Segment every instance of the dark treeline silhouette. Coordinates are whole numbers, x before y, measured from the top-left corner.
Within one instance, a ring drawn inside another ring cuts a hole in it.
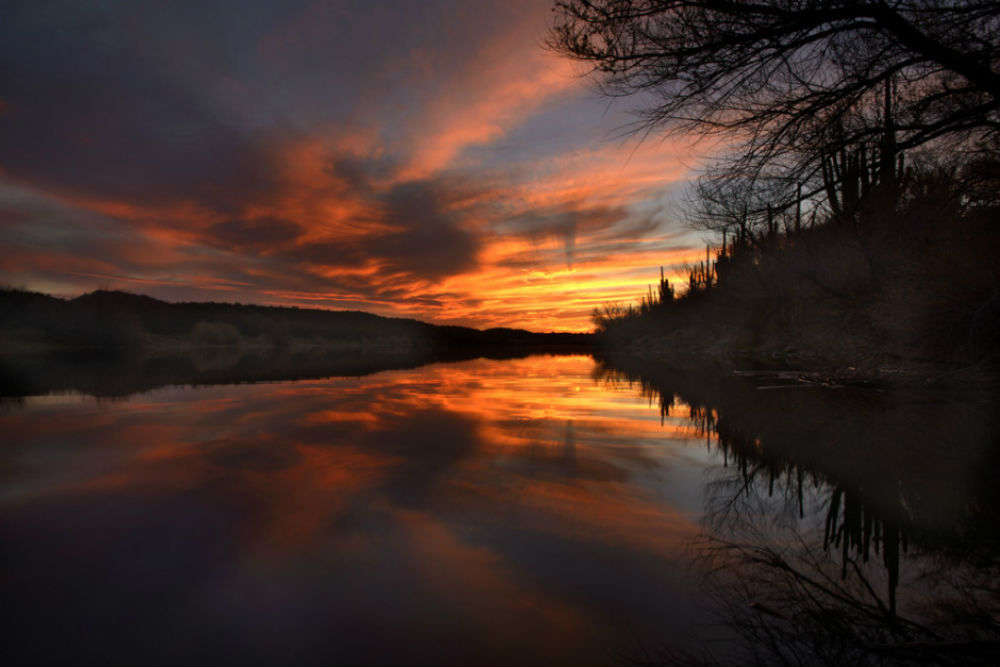
[[[940,395],[916,390],[834,389],[801,385],[788,373],[770,373],[749,377],[689,372],[639,362],[624,368],[606,364],[597,371],[606,381],[637,383],[665,418],[685,418],[721,460],[721,470],[707,486],[706,539],[697,546],[712,574],[708,582],[725,612],[724,620],[742,636],[753,662],[760,664],[909,664],[909,660],[962,664],[993,664],[1000,654],[1000,596],[994,583],[1000,571],[1000,532],[992,510],[1000,500],[992,473],[997,463],[996,400],[994,394],[971,391],[943,402]]]
[[[1000,104],[1000,3],[980,0],[893,0],[763,0],[751,3],[710,0],[558,0],[549,46],[558,52],[592,65],[604,92],[615,96],[645,95],[640,127],[719,136],[733,143],[733,150],[719,163],[750,179],[753,187],[780,186],[788,199],[801,183],[814,186],[826,171],[853,170],[855,164],[837,158],[859,155],[858,147],[875,144],[874,155],[883,174],[895,168],[896,151],[917,149],[945,136],[952,147],[994,141]],[[807,196],[823,187],[806,187]]]
[[[749,3],[664,0],[569,0],[559,3],[549,44],[559,52],[592,64],[602,86],[611,95],[642,94],[647,102],[639,127],[716,136],[728,146],[693,187],[686,211],[692,225],[718,234],[717,248],[689,273],[688,288],[680,297],[665,283],[635,307],[609,306],[595,313],[594,320],[610,347],[656,356],[697,353],[715,358],[737,357],[875,372],[888,364],[905,365],[929,361],[969,364],[995,359],[1000,331],[1000,283],[993,267],[1000,244],[1000,139],[1000,2],[796,0]]]
[[[994,261],[1000,250],[1000,209],[995,202],[971,199],[968,186],[980,167],[1000,175],[1000,161],[988,165],[911,166],[897,185],[893,201],[860,199],[849,216],[827,213],[803,224],[800,207],[771,211],[762,226],[735,224],[735,232],[723,226],[720,246],[690,271],[687,287],[679,296],[665,279],[636,307],[607,307],[595,313],[595,324],[610,347],[639,354],[678,355],[695,353],[719,359],[766,361],[820,368],[857,368],[859,373],[876,374],[882,367],[914,365],[923,362],[979,364],[996,360],[1000,338],[1000,292]]]
[[[96,291],[70,300],[22,290],[0,289],[0,336],[5,352],[48,352],[62,350],[141,350],[159,352],[214,348],[253,350],[315,351],[360,353],[370,356],[384,355],[394,359],[426,360],[472,350],[505,349],[554,350],[588,345],[590,337],[584,334],[541,334],[518,329],[496,328],[483,331],[466,327],[433,325],[411,319],[389,318],[356,311],[337,311],[221,303],[169,303],[146,296],[116,291]]]

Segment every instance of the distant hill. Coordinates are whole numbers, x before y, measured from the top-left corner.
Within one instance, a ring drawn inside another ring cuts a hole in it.
[[[384,317],[360,311],[340,311],[208,302],[171,303],[143,295],[119,291],[98,290],[70,300],[25,290],[1,289],[0,294],[0,344],[4,353],[40,352],[64,349],[148,349],[158,351],[218,347],[262,350],[272,348],[299,351],[321,347],[325,352],[352,351],[370,354],[440,355],[448,351],[481,347],[546,348],[586,346],[592,342],[589,334],[546,334],[506,328],[483,330],[456,326],[438,326],[411,319]]]

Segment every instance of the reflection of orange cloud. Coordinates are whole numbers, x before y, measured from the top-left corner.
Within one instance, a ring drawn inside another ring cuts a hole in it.
[[[19,483],[0,495],[0,503],[77,502],[84,495],[139,502],[182,497],[234,517],[226,528],[239,544],[233,563],[249,572],[316,554],[335,553],[353,563],[370,564],[388,543],[408,571],[400,580],[430,594],[442,609],[462,609],[472,624],[497,628],[497,645],[516,646],[520,637],[503,633],[536,625],[555,635],[545,644],[555,651],[588,639],[581,634],[600,623],[591,609],[538,583],[536,567],[519,547],[510,548],[510,534],[531,535],[545,550],[569,542],[573,553],[612,552],[623,557],[673,562],[698,529],[687,508],[673,505],[669,485],[654,491],[643,481],[702,449],[700,437],[679,420],[660,427],[659,414],[631,389],[603,385],[592,379],[593,359],[579,356],[437,364],[413,370],[390,371],[359,378],[162,390],[103,407],[77,396],[31,398],[22,411],[5,416],[5,428],[15,437],[4,462],[23,466]],[[406,439],[413,418],[421,414],[476,425],[469,442],[442,457],[443,465],[435,468],[435,452],[395,444]]]
[[[547,523],[560,526],[565,533],[573,536],[628,545],[633,548],[657,552],[669,558],[699,533],[699,527],[695,521],[678,513],[667,511],[643,499],[623,496],[621,486],[607,483],[581,486],[552,482],[537,482],[518,487],[517,500],[530,513],[538,513],[548,517]]]
[[[543,591],[531,586],[511,564],[489,549],[468,544],[432,516],[419,512],[403,510],[395,513],[395,517],[406,530],[411,564],[420,574],[423,581],[437,591],[438,595],[453,603],[462,600],[481,601],[481,605],[460,603],[467,613],[481,613],[483,617],[475,620],[491,627],[497,643],[504,646],[515,646],[525,641],[520,629],[526,625],[545,628],[548,633],[555,633],[548,645],[571,645],[581,640],[580,635],[591,622],[581,610],[562,600],[545,595]]]
[[[345,447],[327,448],[312,446],[300,446],[297,451],[303,456],[295,466],[276,474],[270,471],[252,473],[246,483],[252,484],[259,494],[269,500],[268,514],[271,520],[261,522],[257,527],[257,539],[275,542],[285,548],[315,539],[330,522],[346,510],[353,495],[370,488],[383,477],[392,460],[367,452]]]
[[[93,543],[116,547],[121,539],[141,557],[168,558],[187,568],[186,554],[210,554],[213,576],[197,586],[198,602],[252,600],[269,613],[319,599],[320,619],[366,613],[388,633],[422,623],[429,607],[437,611],[429,620],[449,619],[443,631],[464,630],[475,636],[476,655],[463,661],[477,663],[526,655],[558,665],[621,634],[609,618],[645,620],[651,616],[648,596],[676,585],[673,569],[697,530],[688,490],[669,483],[674,465],[702,455],[701,438],[675,423],[659,426],[659,413],[634,391],[593,380],[594,360],[584,355],[440,364],[357,377],[241,385],[160,389],[102,406],[78,395],[34,397],[0,417],[11,441],[0,461],[17,474],[0,494],[0,510],[42,508],[42,518],[54,510],[83,508],[74,531],[107,530],[100,540],[84,543],[83,558],[105,556]],[[116,529],[141,525],[151,517],[163,540]],[[398,603],[401,610],[360,604],[352,596],[381,605]],[[462,424],[461,437],[449,439],[447,426]],[[431,439],[410,438],[425,426]],[[608,598],[621,585],[630,593]]]

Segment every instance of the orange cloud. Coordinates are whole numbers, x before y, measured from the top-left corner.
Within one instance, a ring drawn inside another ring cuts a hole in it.
[[[151,197],[114,195],[42,182],[36,192],[64,206],[104,217],[117,237],[112,242],[94,230],[94,241],[71,248],[13,242],[2,268],[6,281],[33,286],[121,287],[168,297],[205,298],[371,310],[378,313],[477,326],[515,326],[541,330],[588,331],[590,311],[601,303],[635,301],[658,276],[659,265],[678,278],[682,264],[698,260],[702,251],[699,240],[678,232],[664,196],[686,178],[696,157],[690,142],[646,140],[559,145],[490,162],[471,148],[488,150],[553,106],[582,94],[577,66],[539,49],[548,7],[538,4],[526,9],[438,77],[430,67],[414,85],[428,85],[427,93],[391,133],[375,123],[379,95],[359,95],[353,121],[295,129],[269,127],[248,136],[244,154],[259,163],[240,166],[249,180],[221,178],[189,192],[169,184]],[[280,27],[260,44],[261,53],[275,59],[304,57],[296,41],[318,35],[312,24],[331,17],[318,5]]]
[[[529,66],[520,70],[504,70],[492,65],[490,73],[471,67],[465,82],[456,82],[453,87],[459,91],[431,105],[427,111],[423,136],[413,157],[396,175],[396,181],[421,180],[453,164],[463,149],[471,145],[486,143],[502,137],[508,127],[523,120],[527,114],[547,99],[578,85],[580,79],[574,77],[577,67],[568,61],[550,56],[529,58]],[[508,59],[523,59],[522,54],[510,53]]]

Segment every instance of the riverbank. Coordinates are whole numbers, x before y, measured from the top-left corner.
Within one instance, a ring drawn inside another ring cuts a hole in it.
[[[595,348],[599,356],[613,366],[635,370],[652,366],[684,371],[709,368],[715,374],[767,378],[807,385],[840,386],[931,386],[950,387],[964,385],[985,389],[997,387],[1000,370],[994,360],[963,362],[907,358],[877,350],[869,350],[848,358],[824,354],[824,350],[774,344],[754,344],[743,337],[739,331],[730,331],[714,338],[712,332],[692,328],[644,332],[622,331],[597,336]]]
[[[207,302],[170,303],[142,295],[116,291],[97,291],[72,299],[63,299],[40,293],[7,289],[0,290],[0,350],[6,354],[56,354],[68,352],[126,351],[155,355],[185,354],[200,350],[220,349],[255,355],[280,354],[357,355],[374,358],[404,358],[415,363],[469,350],[531,349],[541,351],[568,348],[589,348],[594,338],[589,334],[541,333],[505,328],[482,330],[457,326],[439,326],[411,319],[385,317],[358,311],[339,311]]]
[[[705,262],[691,268],[687,290],[678,296],[666,280],[637,306],[610,306],[593,314],[603,355],[621,358],[638,358],[685,367],[710,365],[725,370],[799,370],[840,379],[885,382],[932,382],[994,374],[1000,360],[1000,293],[994,261],[1000,252],[999,206],[959,206],[960,184],[939,178],[945,196],[932,189],[918,191],[890,207],[873,205],[847,218],[834,218],[809,228],[799,228],[794,222],[779,234],[776,222],[755,236],[747,232],[717,249]]]

